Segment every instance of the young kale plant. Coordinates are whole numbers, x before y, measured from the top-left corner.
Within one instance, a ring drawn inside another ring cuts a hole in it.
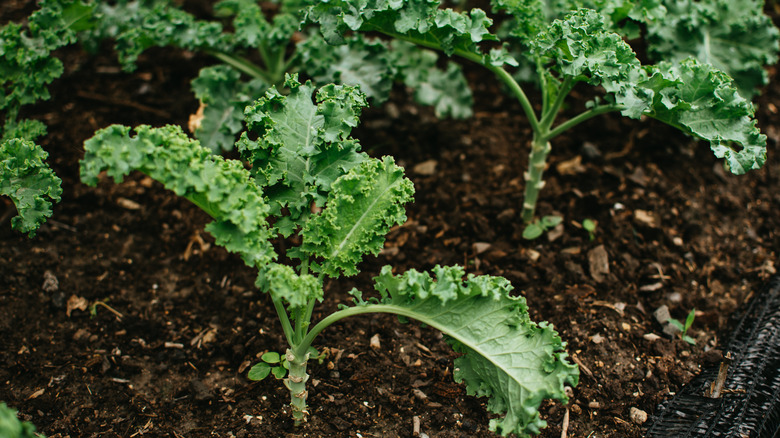
[[[617,112],[631,118],[651,117],[708,142],[713,152],[733,174],[739,174],[761,167],[765,161],[766,138],[757,128],[752,104],[739,94],[730,77],[711,65],[693,58],[674,59],[653,65],[642,65],[631,48],[615,30],[611,17],[589,8],[577,9],[561,19],[548,20],[546,3],[540,0],[523,2],[504,0],[492,0],[493,8],[514,18],[507,22],[500,37],[490,31],[492,20],[480,9],[463,12],[440,8],[439,0],[396,2],[361,0],[326,0],[308,9],[307,19],[320,25],[325,39],[332,44],[341,44],[351,32],[373,32],[477,63],[494,73],[521,105],[532,130],[522,214],[522,220],[533,228],[538,195],[544,185],[543,174],[553,138],[583,122],[604,113]],[[606,93],[604,97],[589,103],[585,111],[566,120],[556,123],[568,95],[580,81],[599,87]],[[534,69],[541,95],[541,106],[537,112],[525,91],[512,74],[519,63],[509,53],[521,50]],[[647,11],[641,2],[623,2],[623,11]]]
[[[273,373],[290,391],[293,420],[299,425],[310,414],[307,405],[308,362],[319,355],[312,346],[317,335],[329,326],[347,317],[370,313],[393,313],[404,319],[414,319],[442,331],[455,351],[462,353],[454,365],[454,379],[465,384],[469,394],[489,397],[488,409],[504,416],[491,421],[491,429],[506,435],[536,433],[546,424],[539,416],[538,407],[544,397],[565,400],[564,385],[577,385],[578,369],[567,361],[564,345],[550,324],[531,322],[523,297],[510,295],[513,286],[502,277],[466,275],[462,267],[435,267],[432,274],[411,270],[399,275],[386,265],[374,279],[377,295],[367,298],[356,288],[349,292],[355,299],[318,321],[312,321],[316,304],[322,300],[324,279],[355,275],[363,256],[380,252],[389,228],[405,221],[404,205],[412,200],[413,185],[391,158],[374,159],[361,152],[361,144],[349,136],[367,100],[355,87],[328,84],[315,93],[315,87],[290,76],[285,83],[289,96],[272,89],[245,110],[246,131],[241,136],[236,146],[251,167],[249,172],[239,160],[225,160],[186,136],[179,127],[137,127],[133,135],[128,127],[110,126],[85,142],[86,153],[81,164],[82,181],[94,185],[103,171],[118,182],[132,170],[139,170],[200,207],[214,219],[206,228],[220,245],[241,255],[246,264],[258,270],[256,286],[270,296],[288,345],[279,352],[266,352],[248,374],[250,378],[261,379]],[[278,252],[271,240],[280,235],[300,244]]]
[[[48,155],[34,140],[46,134],[46,126],[37,120],[19,119],[20,107],[51,98],[47,86],[63,73],[62,62],[51,54],[54,50],[76,41],[76,32],[85,26],[84,18],[89,15],[90,8],[79,1],[69,0],[47,0],[40,3],[40,8],[29,17],[27,26],[11,22],[0,28],[0,110],[3,120],[0,129],[0,196],[8,196],[15,205],[18,213],[11,221],[13,228],[31,236],[52,213],[50,203],[60,201],[61,181],[44,162]]]
[[[438,68],[436,53],[409,49],[410,45],[397,42],[392,47],[379,39],[358,34],[347,37],[341,46],[328,45],[316,30],[302,26],[302,16],[307,6],[318,2],[310,0],[285,0],[273,5],[267,2],[261,6],[256,0],[221,0],[214,5],[214,12],[221,21],[209,21],[197,19],[168,0],[137,0],[98,4],[95,14],[98,27],[81,35],[83,40],[92,44],[107,38],[114,38],[121,65],[127,70],[134,69],[139,55],[151,47],[175,47],[210,55],[222,63],[203,68],[197,78],[192,81],[193,92],[201,102],[201,107],[193,119],[191,128],[201,143],[215,151],[232,149],[236,136],[242,129],[244,108],[271,87],[281,88],[286,73],[298,72],[319,84],[336,83],[356,85],[374,102],[381,102],[387,99],[394,81],[402,82],[416,91],[415,95],[421,104],[434,106],[437,115],[464,118],[471,115],[472,95],[461,70],[452,62],[443,70]],[[225,31],[222,22],[230,23],[231,31]]]

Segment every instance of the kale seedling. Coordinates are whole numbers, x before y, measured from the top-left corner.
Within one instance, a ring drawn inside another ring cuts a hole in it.
[[[534,221],[527,225],[524,230],[522,235],[524,239],[531,240],[535,239],[543,234],[543,233],[552,229],[559,225],[563,219],[561,216],[548,215]]]
[[[510,295],[513,286],[502,277],[466,275],[462,267],[435,267],[432,274],[411,270],[399,275],[386,265],[374,279],[377,294],[367,299],[359,289],[350,291],[353,302],[315,322],[313,318],[315,306],[324,296],[324,279],[355,275],[363,256],[380,252],[389,228],[406,220],[404,205],[412,200],[413,185],[391,158],[373,159],[360,151],[361,145],[349,135],[367,101],[354,87],[327,85],[315,93],[312,83],[301,84],[292,76],[284,84],[290,91],[286,97],[273,88],[244,112],[249,131],[242,134],[236,146],[252,170],[247,170],[241,161],[224,159],[185,135],[179,127],[136,127],[134,136],[128,127],[110,126],[85,142],[86,153],[81,164],[82,181],[94,185],[103,170],[118,182],[132,170],[139,170],[200,207],[214,219],[206,228],[218,244],[240,255],[246,264],[258,270],[257,287],[270,296],[288,345],[279,352],[266,352],[248,376],[259,380],[271,374],[283,380],[290,392],[293,420],[300,425],[310,413],[307,404],[308,362],[317,355],[312,343],[321,331],[346,317],[370,313],[393,313],[404,319],[414,319],[443,332],[455,351],[462,353],[454,364],[454,379],[465,384],[469,394],[489,397],[488,410],[504,415],[490,421],[492,429],[505,435],[537,433],[546,424],[539,416],[538,407],[544,397],[565,400],[564,385],[578,383],[578,368],[567,361],[564,345],[550,324],[530,321],[524,297]],[[277,253],[272,240],[280,235],[300,244]]]
[[[582,223],[582,228],[586,231],[588,232],[589,240],[594,240],[595,236],[595,232],[597,225],[597,224],[594,220],[590,219],[585,219]]]
[[[694,58],[672,59],[653,65],[642,65],[633,50],[614,29],[613,19],[627,11],[634,17],[650,11],[644,7],[646,2],[626,2],[619,8],[611,2],[601,8],[603,13],[587,8],[573,10],[560,19],[548,20],[546,2],[539,0],[524,1],[492,0],[493,9],[509,15],[500,36],[491,32],[492,20],[480,9],[463,12],[440,8],[439,0],[394,1],[327,0],[309,8],[307,19],[320,24],[325,40],[340,45],[351,32],[375,32],[476,63],[489,70],[517,100],[527,118],[532,130],[522,214],[524,223],[533,226],[538,195],[544,184],[542,177],[551,148],[551,140],[579,124],[604,113],[618,112],[629,118],[649,117],[670,125],[686,133],[708,141],[715,156],[723,159],[730,172],[738,174],[761,167],[765,161],[767,139],[757,128],[752,104],[739,94],[730,77],[712,65]],[[606,93],[604,98],[592,101],[582,113],[555,124],[567,98],[577,84],[583,82],[600,88]],[[522,52],[525,64],[531,66],[541,93],[541,105],[536,109],[514,74],[519,61],[509,54]],[[776,51],[776,30],[773,42],[766,49]]]
[[[696,342],[694,338],[690,337],[687,333],[694,321],[695,315],[695,309],[692,309],[687,316],[684,324],[679,321],[675,319],[671,318],[668,321],[669,324],[677,328],[680,332],[680,336],[682,340],[694,346]]]

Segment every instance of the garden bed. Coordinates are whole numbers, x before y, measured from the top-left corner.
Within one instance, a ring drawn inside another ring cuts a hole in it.
[[[452,351],[437,331],[413,323],[402,325],[390,316],[349,319],[325,331],[315,345],[330,352],[322,365],[311,365],[310,422],[294,429],[288,411],[289,393],[277,380],[250,382],[245,374],[259,354],[284,344],[271,301],[254,287],[254,272],[217,245],[203,229],[207,215],[138,173],[119,186],[107,180],[91,189],[77,179],[83,141],[108,124],[185,124],[198,107],[188,82],[210,59],[172,50],[153,49],[141,57],[136,73],[122,73],[109,49],[90,57],[75,47],[58,51],[67,66],[64,76],[52,85],[53,100],[27,109],[27,115],[46,122],[50,134],[41,142],[56,173],[63,179],[63,200],[54,206],[54,215],[32,240],[9,229],[14,206],[0,198],[0,346],[0,397],[49,437],[132,436],[364,436],[412,436],[415,421],[428,437],[488,437],[486,405],[452,381]],[[400,87],[389,103],[366,111],[356,134],[371,156],[392,155],[416,185],[415,203],[408,206],[408,222],[390,232],[383,254],[365,261],[359,276],[326,284],[326,299],[318,311],[328,313],[350,298],[337,292],[357,287],[367,292],[383,264],[392,264],[398,272],[461,263],[469,273],[504,275],[527,300],[533,320],[554,323],[581,375],[568,404],[543,402],[542,415],[549,425],[542,437],[559,437],[564,426],[571,437],[640,437],[641,412],[651,415],[658,403],[685,384],[704,365],[717,362],[734,314],[775,270],[780,224],[777,147],[779,86],[775,79],[758,100],[758,119],[768,139],[768,161],[762,170],[736,177],[724,171],[707,146],[659,123],[601,116],[556,139],[538,211],[564,216],[563,230],[534,241],[523,240],[519,214],[529,130],[517,103],[504,98],[484,71],[467,69],[476,99],[475,117],[462,121],[437,120],[430,109],[416,106]],[[697,309],[691,331],[695,346],[665,335],[652,312],[665,304],[677,320]],[[598,223],[592,239],[580,224],[587,218]]]

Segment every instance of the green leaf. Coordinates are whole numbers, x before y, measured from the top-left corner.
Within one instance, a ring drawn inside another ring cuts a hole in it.
[[[596,227],[596,223],[592,220],[590,219],[587,219],[583,220],[582,225],[583,229],[584,229],[590,233],[594,232]]]
[[[680,332],[684,332],[685,330],[685,328],[683,324],[679,321],[675,319],[669,319],[667,322],[671,325],[677,328]]]
[[[445,333],[456,351],[464,354],[455,361],[454,376],[457,382],[465,382],[468,394],[489,397],[487,409],[504,416],[490,421],[491,430],[506,435],[513,433],[524,436],[538,431],[547,424],[539,417],[538,407],[544,398],[553,398],[567,401],[564,385],[577,385],[579,373],[576,366],[568,362],[564,344],[551,325],[545,322],[538,324],[530,321],[524,297],[509,296],[512,287],[506,279],[498,277],[469,275],[463,280],[464,270],[459,267],[434,267],[436,281],[427,274],[412,270],[397,276],[393,275],[389,266],[385,266],[376,279],[376,288],[381,294],[381,304],[362,303],[357,305],[374,306],[380,311],[397,314],[420,321]]]
[[[349,138],[349,132],[357,125],[360,111],[366,104],[365,99],[354,87],[329,85],[320,89],[316,96],[316,103],[312,101],[314,86],[309,82],[299,84],[295,75],[287,79],[286,86],[290,88],[290,95],[284,96],[274,89],[270,89],[264,97],[245,109],[245,119],[249,129],[258,133],[259,137],[256,141],[250,140],[245,133],[238,143],[239,150],[252,164],[254,174],[260,184],[271,186],[267,192],[273,214],[280,216],[283,208],[289,209],[289,218],[278,231],[286,235],[306,217],[310,214],[312,205],[322,207],[334,181],[366,158],[357,141]]]
[[[36,433],[36,428],[32,423],[19,420],[16,411],[5,404],[0,402],[0,436],[7,438],[30,438],[45,437]]]
[[[438,55],[434,52],[426,50],[404,41],[394,40],[391,44],[391,61],[397,70],[398,77],[404,84],[415,91],[415,99],[420,104],[433,106],[438,118],[451,117],[459,119],[469,118],[472,114],[473,99],[471,90],[460,66],[453,62],[448,62],[445,71],[438,68]]]
[[[419,45],[444,51],[447,55],[457,54],[475,59],[481,59],[486,56],[479,47],[478,43],[498,40],[489,30],[493,22],[481,9],[473,9],[467,13],[459,13],[449,9],[440,9],[438,0],[389,1],[385,0],[337,0],[319,3],[307,10],[307,20],[320,24],[325,39],[332,44],[341,44],[347,31],[375,31],[394,37],[407,40]]]
[[[88,185],[96,185],[100,171],[104,171],[118,183],[133,170],[137,170],[162,183],[165,187],[195,203],[216,220],[205,227],[215,238],[216,243],[231,251],[239,253],[248,266],[262,266],[275,259],[276,255],[269,240],[272,234],[266,219],[271,211],[261,191],[241,162],[212,155],[210,150],[203,147],[195,140],[188,138],[177,125],[154,129],[146,125],[135,128],[135,136],[130,136],[130,128],[117,125],[113,125],[97,132],[95,136],[85,142],[85,154],[81,164],[81,180]]]
[[[685,333],[691,327],[694,321],[695,317],[695,309],[694,307],[688,314],[686,319],[684,329],[685,327]]]
[[[30,141],[34,141],[40,137],[46,135],[47,131],[46,125],[37,120],[23,119],[25,120],[16,120],[10,117],[9,118],[3,127],[2,134],[0,141],[4,141],[16,138]]]
[[[603,16],[597,12],[589,9],[581,9],[568,16],[563,20],[556,20],[542,33],[535,39],[533,49],[538,56],[550,59],[560,73],[578,80],[584,80],[593,85],[602,85],[608,93],[613,93],[618,96],[622,96],[633,91],[633,85],[641,74],[641,65],[632,49],[620,36],[609,29]]]
[[[764,67],[776,64],[778,57],[778,30],[763,12],[764,0],[664,0],[668,12],[662,16],[648,20],[647,35],[649,53],[656,60],[674,62],[693,57],[726,73],[734,79],[741,94],[747,98],[753,97],[759,87],[768,83],[768,75]]]
[[[301,55],[303,70],[318,84],[335,83],[359,87],[360,91],[375,102],[384,102],[389,96],[395,74],[396,67],[385,43],[378,39],[367,39],[362,34],[357,34],[345,39],[345,44],[339,45],[333,45],[329,44],[317,34],[313,34],[295,48]]]
[[[546,229],[553,228],[560,224],[563,220],[564,219],[560,216],[554,215],[547,215],[549,216],[544,216],[541,220],[541,222],[542,226]]]
[[[62,193],[61,181],[47,165],[44,161],[48,155],[41,147],[28,140],[13,138],[0,143],[0,195],[9,196],[16,207],[18,215],[10,220],[13,228],[32,237],[40,226],[52,213],[51,206],[52,202],[59,202]]]
[[[314,276],[308,274],[298,275],[292,267],[275,263],[271,263],[260,270],[256,284],[261,290],[269,292],[276,300],[281,300],[288,303],[290,309],[305,307],[312,300],[322,301],[323,295],[323,289],[320,281]]]
[[[355,275],[358,271],[356,266],[365,254],[376,254],[382,249],[386,234],[393,225],[402,224],[406,219],[404,204],[411,201],[414,190],[412,182],[404,177],[403,169],[395,165],[393,158],[386,157],[381,161],[373,159],[364,161],[333,183],[326,204],[327,208],[320,214],[312,217],[306,222],[301,231],[302,243],[300,248],[301,252],[310,256],[323,258],[319,268],[321,272],[332,277],[340,275]]]
[[[287,374],[288,370],[285,367],[281,366],[276,366],[278,367],[273,367],[271,371],[276,379],[280,380],[285,378]]]
[[[192,88],[195,95],[205,106],[202,123],[195,133],[200,143],[215,152],[233,149],[237,134],[243,129],[244,110],[256,97],[261,95],[270,87],[261,80],[257,79],[247,82],[241,81],[241,76],[238,71],[227,65],[218,65],[201,69],[197,78],[192,81]]]
[[[540,225],[538,221],[527,224],[523,230],[522,237],[527,240],[533,240],[541,236],[544,232],[544,228]]]
[[[261,360],[269,364],[275,364],[280,363],[280,357],[279,353],[271,351],[265,353],[261,356]]]
[[[174,6],[171,2],[162,0],[148,0],[150,1],[119,2],[113,6],[110,2],[99,2],[96,12],[98,18],[98,28],[86,35],[89,40],[115,39],[118,57],[124,69],[130,71],[135,69],[138,56],[149,48],[171,46],[191,50],[215,50],[227,53],[232,53],[235,43],[232,36],[224,33],[220,23],[201,20],[197,20],[194,16]]]
[[[652,97],[652,107],[645,111],[645,114],[683,130],[695,136],[708,141],[716,157],[723,158],[730,171],[735,174],[743,174],[749,170],[761,168],[766,159],[766,136],[761,133],[757,126],[753,105],[739,94],[729,77],[711,66],[689,58],[676,64],[662,63],[647,68],[649,78],[639,85]]]
[[[259,362],[250,369],[247,376],[250,380],[259,381],[263,380],[270,374],[272,369],[271,366],[264,362]]]

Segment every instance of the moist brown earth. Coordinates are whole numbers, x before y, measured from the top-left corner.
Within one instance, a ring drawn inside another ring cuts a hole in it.
[[[8,199],[0,199],[0,398],[50,437],[146,436],[175,437],[412,437],[415,418],[429,437],[490,437],[485,399],[472,397],[452,379],[453,352],[438,332],[415,323],[401,324],[392,316],[353,317],[326,330],[315,344],[330,356],[310,366],[310,421],[296,429],[289,417],[289,394],[279,380],[249,381],[245,373],[263,352],[283,349],[283,335],[269,299],[254,287],[254,272],[220,247],[203,230],[207,215],[149,179],[135,173],[120,185],[106,179],[93,189],[78,182],[83,141],[108,124],[185,124],[198,107],[188,83],[211,59],[173,50],[153,49],[143,56],[135,73],[121,72],[108,45],[95,56],[73,47],[56,52],[66,63],[66,73],[52,85],[52,100],[27,109],[25,115],[46,122],[50,133],[42,142],[65,190],[51,220],[31,239],[9,229],[15,209]],[[706,146],[658,123],[602,116],[555,140],[538,213],[562,215],[562,227],[535,241],[523,240],[519,214],[530,131],[518,105],[506,97],[485,72],[467,69],[476,97],[475,116],[463,121],[439,120],[397,88],[390,103],[367,110],[355,135],[373,156],[393,155],[416,186],[416,202],[408,206],[408,222],[390,232],[383,254],[365,259],[360,276],[326,283],[326,298],[315,314],[315,321],[349,300],[349,289],[372,290],[372,277],[387,263],[398,272],[459,263],[470,273],[506,276],[528,303],[533,320],[553,323],[582,372],[568,405],[545,400],[540,411],[549,425],[541,437],[642,437],[641,411],[649,415],[703,366],[718,362],[735,315],[776,269],[780,213],[777,106],[780,92],[773,67],[771,83],[757,100],[759,124],[768,136],[768,160],[763,169],[739,177],[726,173]],[[664,304],[678,320],[695,307],[694,346],[665,334],[652,312]],[[592,236],[580,226],[586,218],[598,223]],[[581,89],[571,105],[583,106],[589,91]],[[3,17],[19,12],[4,6]],[[380,348],[368,345],[377,335]]]

